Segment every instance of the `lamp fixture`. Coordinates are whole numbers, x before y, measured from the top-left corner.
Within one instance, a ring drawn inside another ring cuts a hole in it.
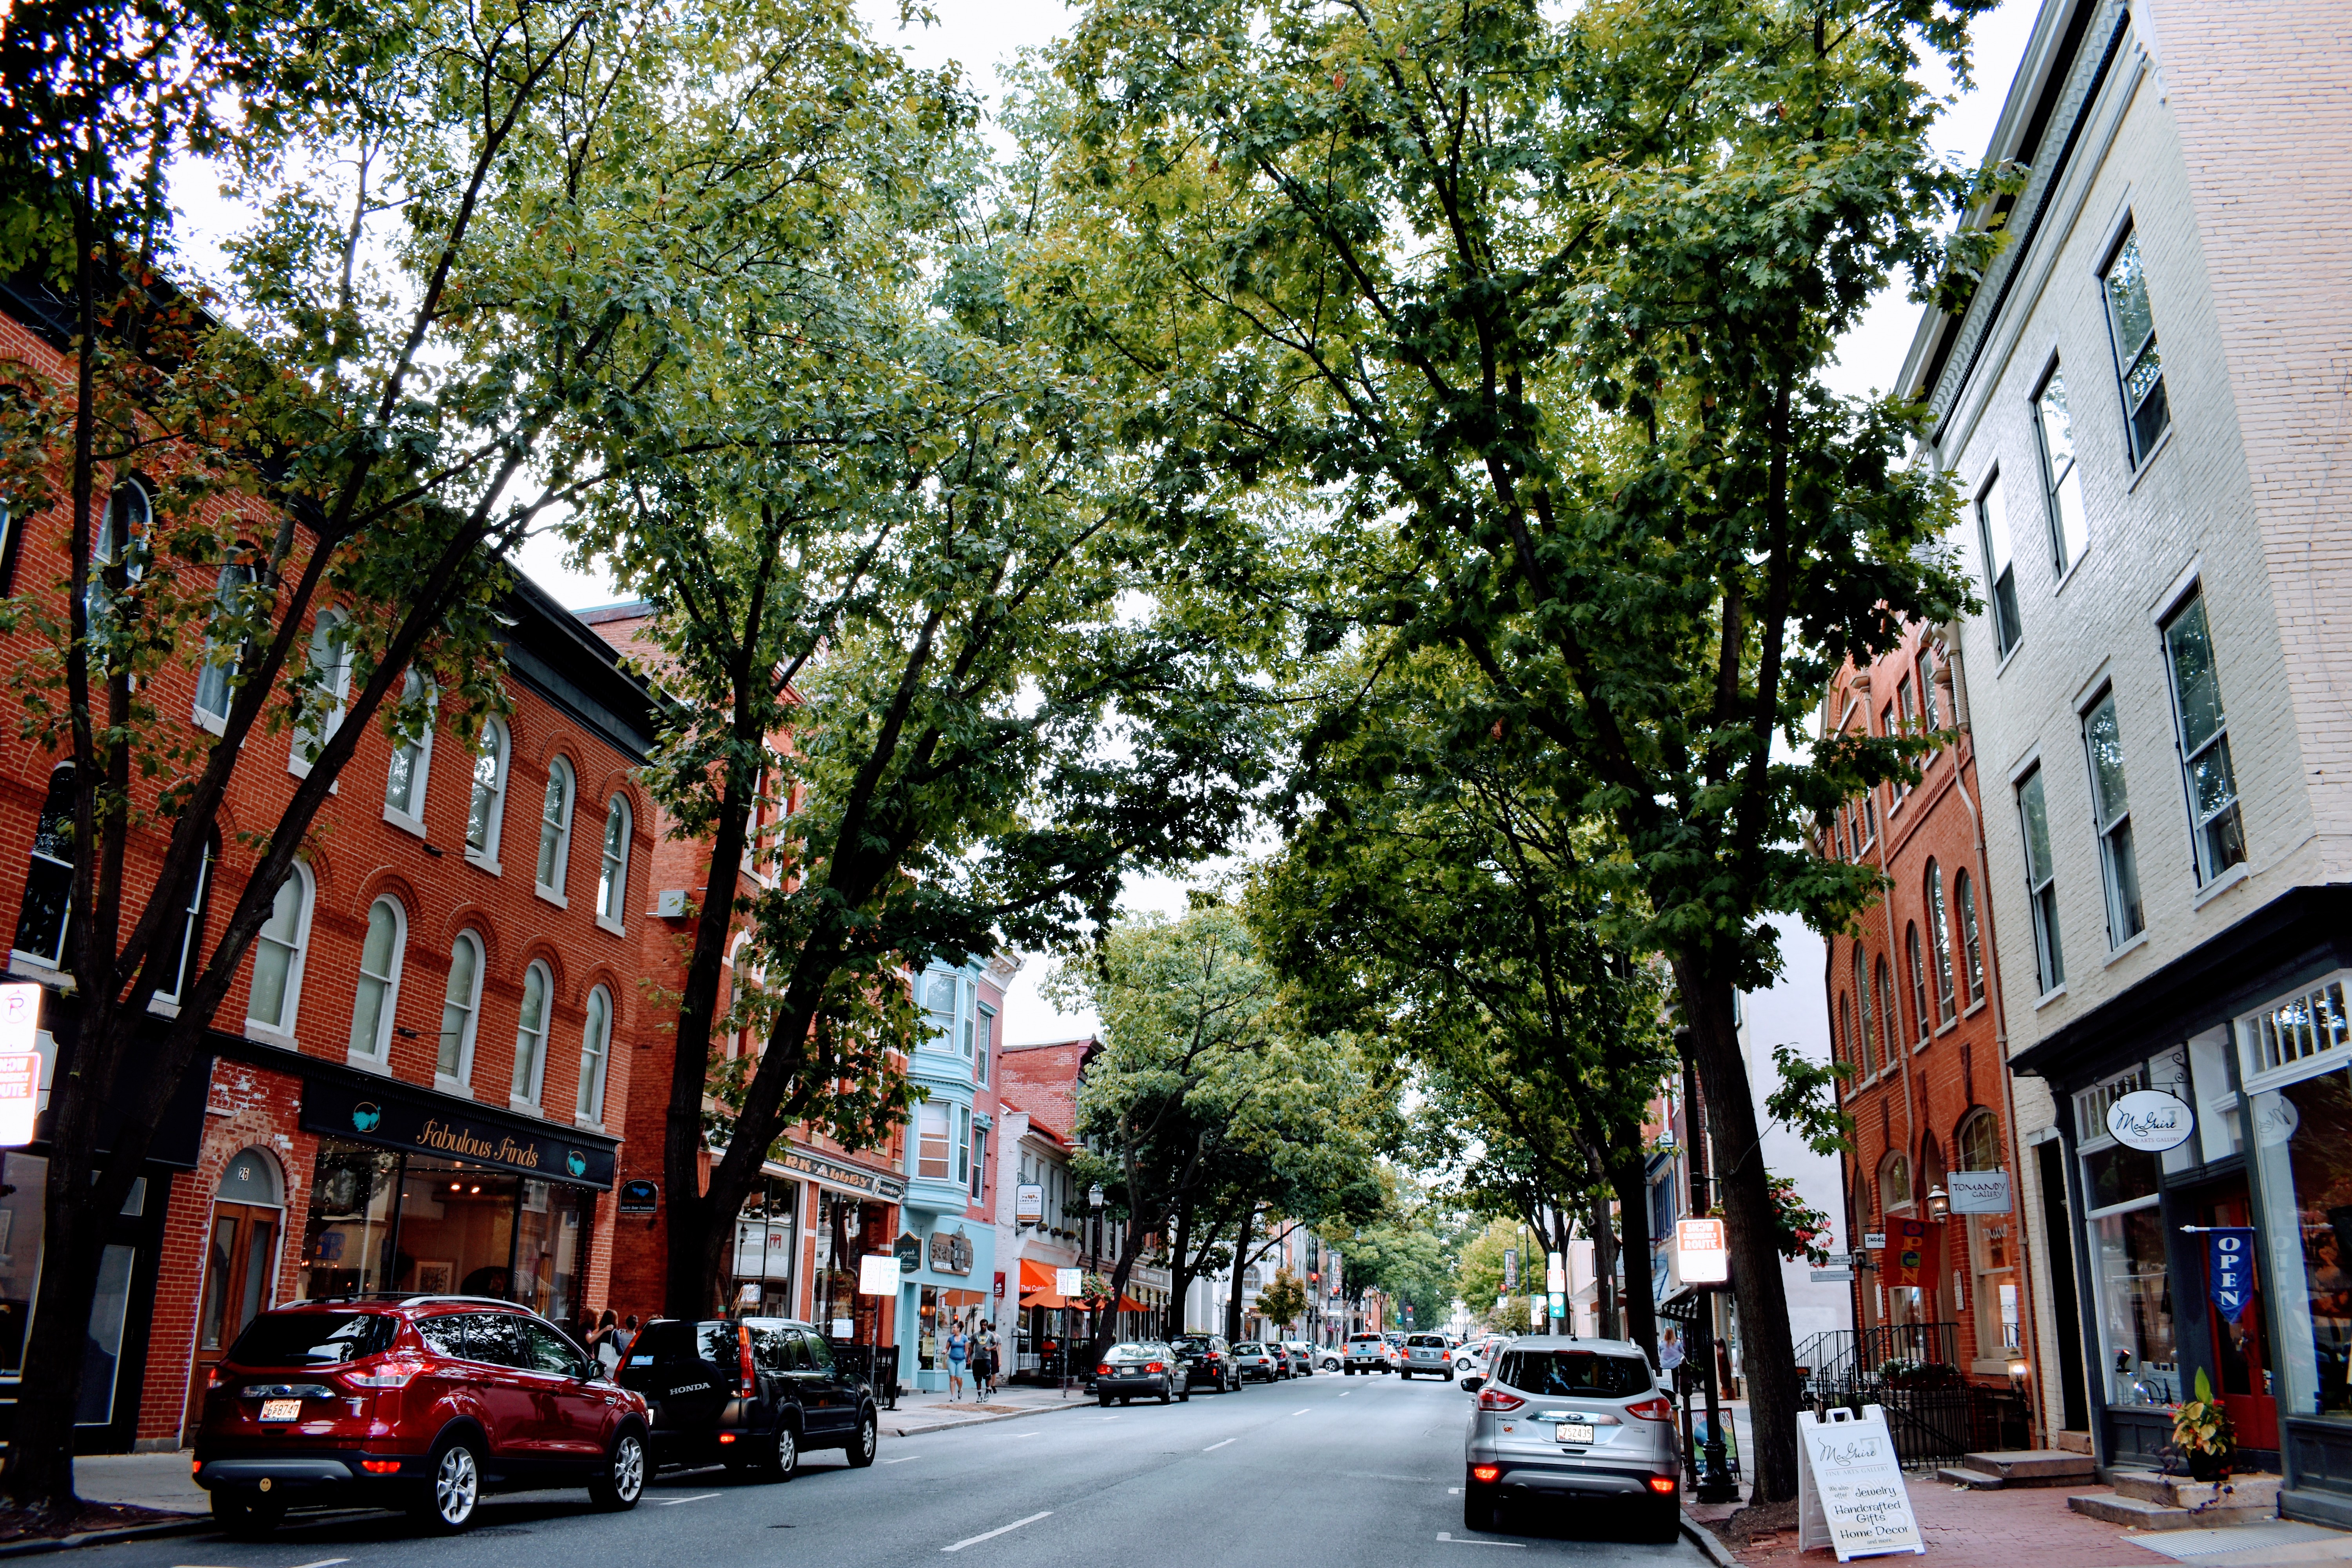
[[[1948,1195],[1941,1185],[1930,1187],[1927,1195],[1926,1204],[1927,1216],[1931,1222],[1940,1224],[1949,1218],[1950,1205]]]

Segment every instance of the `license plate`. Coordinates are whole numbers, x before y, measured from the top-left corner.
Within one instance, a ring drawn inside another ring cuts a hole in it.
[[[299,1398],[270,1398],[263,1401],[260,1416],[262,1422],[292,1422],[299,1419],[303,1402]]]
[[[1557,1428],[1557,1439],[1563,1444],[1591,1444],[1595,1436],[1594,1425],[1587,1423],[1559,1423]]]

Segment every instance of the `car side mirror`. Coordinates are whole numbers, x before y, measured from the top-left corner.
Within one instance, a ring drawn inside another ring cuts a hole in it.
[[[1475,1394],[1484,1386],[1486,1381],[1482,1376],[1469,1375],[1461,1379],[1460,1384],[1465,1392]]]

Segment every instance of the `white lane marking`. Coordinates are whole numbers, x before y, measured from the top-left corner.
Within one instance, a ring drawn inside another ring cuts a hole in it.
[[[1457,1487],[1447,1489],[1447,1495],[1452,1496],[1459,1495],[1461,1489]]]
[[[1520,1542],[1464,1539],[1454,1538],[1447,1531],[1439,1531],[1436,1537],[1437,1542],[1444,1543],[1517,1549],[1526,1550],[1526,1543]]]
[[[1039,1436],[1043,1435],[1040,1431],[1024,1432],[1004,1435],[1006,1438],[1024,1438]]]
[[[661,1506],[677,1506],[682,1504],[718,1498],[725,1494],[718,1493],[709,1493],[682,1498],[652,1500]]]
[[[887,1465],[906,1462],[921,1458],[919,1455],[907,1455],[880,1461]]]
[[[1042,1510],[1036,1513],[1006,1525],[941,1548],[942,1552],[954,1552],[971,1545],[990,1540],[1051,1516],[1053,1510]]]
[[[336,1565],[347,1563],[352,1560],[345,1557],[335,1557],[318,1561],[309,1563],[298,1565],[298,1568],[336,1568]]]
[[[1294,1415],[1302,1415],[1310,1412],[1313,1407],[1305,1407],[1294,1412]]]
[[[1202,1450],[1203,1453],[1216,1450],[1234,1442],[1238,1438],[1230,1437],[1216,1444],[1211,1445]]]

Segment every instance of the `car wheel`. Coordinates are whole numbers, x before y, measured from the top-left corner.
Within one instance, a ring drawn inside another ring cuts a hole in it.
[[[446,1441],[428,1461],[429,1478],[425,1489],[411,1509],[414,1517],[428,1530],[438,1534],[455,1534],[464,1531],[472,1523],[478,1504],[481,1486],[479,1457],[468,1440],[462,1437]]]
[[[1164,1384],[1158,1396],[1160,1405],[1166,1405],[1171,1402],[1172,1396],[1169,1384]]]
[[[211,1495],[211,1510],[215,1522],[231,1539],[258,1540],[274,1531],[285,1518],[286,1505],[280,1500],[217,1489]]]
[[[772,1482],[788,1482],[797,1472],[799,1451],[796,1428],[789,1418],[780,1418],[776,1433],[764,1452],[762,1468],[764,1479]]]
[[[878,1448],[878,1423],[877,1415],[869,1409],[861,1416],[856,1432],[846,1450],[848,1464],[854,1468],[868,1468],[875,1462]]]
[[[1113,1403],[1113,1397],[1106,1393],[1097,1396],[1102,1408],[1109,1408]]]
[[[1681,1510],[1678,1501],[1670,1499],[1660,1504],[1653,1505],[1643,1533],[1652,1544],[1673,1544],[1679,1541],[1681,1533]]]
[[[615,1440],[599,1474],[591,1481],[588,1489],[593,1506],[603,1511],[626,1511],[635,1507],[643,1492],[646,1473],[646,1452],[643,1436],[634,1428],[624,1430]]]
[[[1189,1402],[1191,1395],[1189,1381],[1178,1392],[1177,1397],[1180,1402]]]
[[[1131,1395],[1121,1395],[1118,1402],[1121,1407],[1124,1408],[1131,1406]]]
[[[1494,1487],[1465,1479],[1463,1490],[1465,1528],[1473,1531],[1490,1532],[1496,1529],[1496,1501]]]
[[[1450,1385],[1454,1380],[1454,1375],[1450,1371],[1443,1375],[1443,1381]]]

